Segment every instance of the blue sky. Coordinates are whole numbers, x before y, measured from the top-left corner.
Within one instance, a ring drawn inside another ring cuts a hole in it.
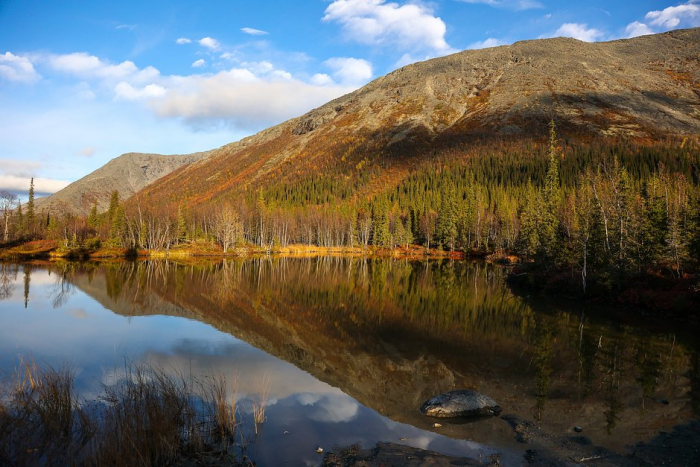
[[[673,1],[651,0],[626,1],[532,0],[350,0],[258,1],[214,0],[200,2],[107,0],[75,1],[0,0],[0,189],[25,192],[33,176],[39,193],[52,193],[125,152],[188,153],[218,147],[305,112],[408,63],[469,49],[509,44],[519,40],[564,36],[590,41],[604,41],[700,25],[700,0]]]

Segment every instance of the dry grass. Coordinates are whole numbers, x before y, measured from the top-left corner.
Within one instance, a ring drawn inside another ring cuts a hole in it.
[[[73,387],[73,373],[68,369],[42,369],[33,362],[20,362],[18,370],[0,391],[0,465],[99,466],[232,465],[237,465],[235,437],[239,436],[245,444],[237,419],[235,394],[229,401],[225,377],[206,377],[203,382],[177,375],[173,376],[149,366],[127,363],[118,383],[105,387],[100,399],[89,404],[78,400]],[[256,434],[259,421],[255,419]]]
[[[7,384],[0,395],[0,465],[72,465],[83,456],[88,442],[94,435],[97,428],[94,422],[80,406],[72,388],[73,375],[67,368],[42,370],[33,362],[21,361],[12,381]]]
[[[259,426],[265,422],[266,418],[265,413],[270,386],[270,378],[268,374],[262,378],[260,382],[260,391],[257,396],[252,401],[253,417],[255,434],[258,435]]]

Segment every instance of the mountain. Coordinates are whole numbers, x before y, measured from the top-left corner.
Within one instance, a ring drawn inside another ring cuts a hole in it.
[[[379,167],[382,175],[364,188],[369,193],[395,183],[429,156],[464,147],[463,154],[482,145],[505,142],[544,141],[549,121],[556,121],[559,135],[569,140],[592,141],[634,140],[644,143],[700,134],[700,28],[602,43],[587,43],[567,38],[544,39],[519,42],[509,46],[463,52],[403,67],[304,115],[213,151],[209,157],[182,167],[146,187],[141,194],[150,206],[163,206],[183,202],[195,205],[218,199],[228,193],[323,174],[352,178],[365,166]]]
[[[105,165],[61,190],[50,196],[36,200],[37,207],[44,210],[87,214],[96,202],[99,211],[105,211],[109,204],[111,193],[115,190],[119,192],[122,199],[126,199],[145,187],[176,169],[207,157],[210,152],[201,152],[187,155],[168,155],[133,153],[127,153],[113,159]]]

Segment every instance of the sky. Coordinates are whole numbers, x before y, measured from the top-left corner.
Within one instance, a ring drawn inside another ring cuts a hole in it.
[[[212,0],[196,2],[181,0],[60,0],[0,0],[0,189],[25,194],[33,176],[37,194],[53,193],[126,152],[184,154],[216,148],[308,111],[407,64],[464,50],[512,44],[521,40],[565,36],[590,42],[614,40],[700,25],[700,0],[673,1],[657,0],[304,0]]]

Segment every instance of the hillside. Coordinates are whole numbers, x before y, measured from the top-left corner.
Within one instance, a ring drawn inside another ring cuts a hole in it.
[[[193,154],[173,156],[153,154],[127,153],[113,159],[105,165],[54,194],[36,201],[37,207],[44,210],[87,214],[96,202],[99,211],[107,210],[111,194],[115,190],[119,192],[122,199],[126,199],[145,187],[176,169],[207,157],[208,151]]]
[[[700,28],[603,43],[588,43],[566,38],[527,41],[489,49],[468,51],[403,67],[307,114],[213,151],[209,158],[184,166],[147,187],[141,192],[151,206],[165,206],[185,201],[190,205],[203,204],[228,192],[308,177],[319,173],[341,175],[351,178],[364,166],[381,167],[382,176],[364,188],[368,193],[398,182],[420,161],[415,156],[438,153],[457,147],[475,148],[491,142],[544,140],[549,120],[555,120],[561,137],[582,141],[623,139],[644,142],[662,141],[673,136],[700,135]]]

